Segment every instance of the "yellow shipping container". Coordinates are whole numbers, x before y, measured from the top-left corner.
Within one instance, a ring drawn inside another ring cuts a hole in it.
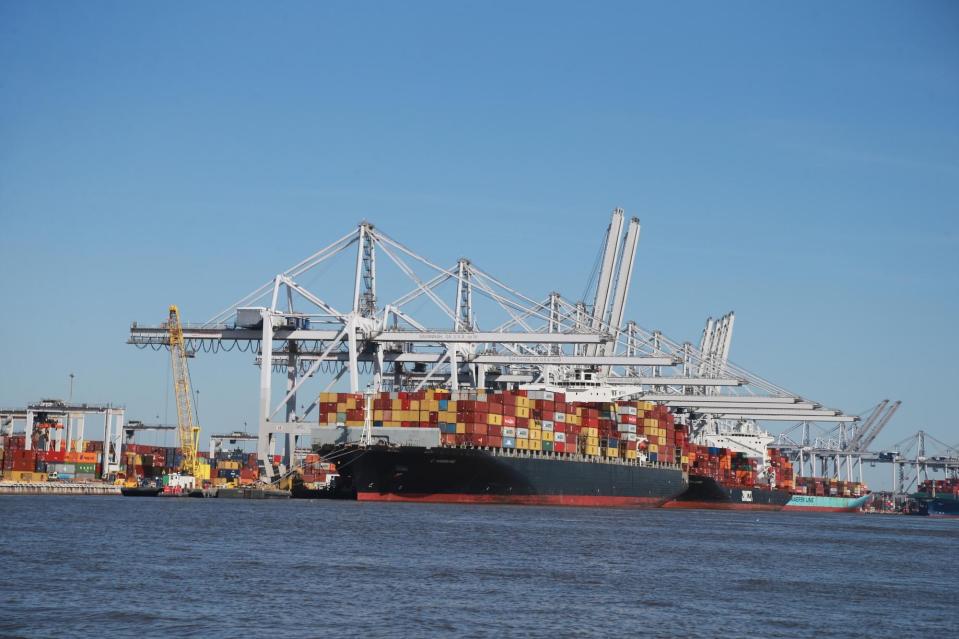
[[[489,412],[487,420],[487,424],[492,425],[502,425],[502,416],[498,414],[490,413]]]
[[[650,453],[658,453],[658,446],[655,444],[649,444],[648,449]]]
[[[554,433],[550,431],[542,431],[542,440],[551,442],[554,441]]]
[[[681,459],[681,463],[685,465],[686,463],[687,465],[689,461],[687,456],[682,456]]]
[[[43,482],[47,481],[47,474],[32,471],[12,470],[3,472],[4,479],[22,482]]]
[[[466,432],[466,424],[463,422],[457,422],[456,425],[456,433],[459,434],[465,434]]]
[[[585,439],[587,439],[587,446],[598,447],[599,443],[599,438],[594,436],[589,436]]]
[[[595,456],[599,456],[599,446],[587,445],[586,450],[586,455]]]
[[[376,421],[381,421],[384,419],[383,415],[384,411],[382,410],[374,410],[373,413],[373,419]]]
[[[542,451],[542,444],[541,440],[528,439],[529,445],[529,450],[534,451]]]
[[[418,412],[420,409],[420,400],[410,400],[409,404],[409,410]]]
[[[457,412],[457,400],[449,400],[448,403],[448,410],[454,413]]]
[[[588,430],[588,436],[591,437],[597,438],[598,436],[598,428],[596,427],[589,427]]]
[[[211,470],[209,465],[205,464],[198,464],[196,468],[196,478],[199,480],[209,480],[211,476]]]
[[[524,406],[518,406],[516,409],[516,417],[527,418],[529,417],[529,408]]]
[[[645,402],[641,402],[641,405],[644,411],[651,411],[653,410],[655,405],[653,402],[647,402],[649,401]]]
[[[529,429],[529,438],[531,441],[536,440],[542,440],[542,431],[538,429]]]
[[[517,449],[525,450],[529,450],[529,443],[528,439],[516,439],[516,445]]]
[[[402,400],[398,399],[391,399],[391,410],[395,411],[399,411],[403,410],[403,404]]]
[[[626,459],[637,459],[637,451],[635,450],[627,450],[625,451]]]
[[[658,444],[661,446],[665,446],[666,444],[666,438],[661,436],[661,437],[658,438]]]
[[[658,428],[658,421],[653,418],[644,418],[643,423],[644,427],[648,429],[654,428]]]
[[[617,448],[604,448],[606,457],[614,458],[619,456],[619,452]]]

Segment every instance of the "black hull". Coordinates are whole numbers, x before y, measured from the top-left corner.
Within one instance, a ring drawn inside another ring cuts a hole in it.
[[[343,457],[338,464],[340,475],[347,478],[361,501],[384,501],[536,504],[545,505],[657,507],[683,493],[688,488],[685,473],[676,467],[652,466],[594,461],[575,461],[565,456],[509,455],[484,449],[403,447],[374,449],[357,449]]]
[[[289,499],[291,495],[290,491],[271,489],[267,489],[243,487],[244,488],[219,488],[216,493],[216,497],[222,499]]]
[[[666,504],[666,508],[689,508],[735,510],[782,510],[792,497],[788,491],[757,487],[751,488],[735,488],[722,485],[710,476],[691,475],[689,479],[689,488],[680,496]]]
[[[923,516],[951,518],[959,518],[959,500],[948,497],[944,498],[936,498],[920,496],[914,496],[912,506],[907,514]]]
[[[153,487],[121,487],[121,495],[129,497],[156,497],[162,492],[163,488]]]

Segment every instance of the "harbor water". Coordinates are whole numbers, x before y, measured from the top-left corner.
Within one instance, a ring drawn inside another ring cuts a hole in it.
[[[262,501],[101,497],[13,496],[0,498],[0,567],[0,637],[108,636],[112,637],[359,636],[363,637],[442,636],[855,637],[950,636],[956,629],[959,571],[951,558],[959,538],[959,522],[900,516],[367,503],[322,501]]]

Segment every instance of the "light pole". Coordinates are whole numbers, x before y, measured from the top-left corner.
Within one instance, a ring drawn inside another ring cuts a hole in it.
[[[72,403],[72,399],[74,383],[75,374],[71,372],[69,375],[70,381],[69,396],[68,403]]]

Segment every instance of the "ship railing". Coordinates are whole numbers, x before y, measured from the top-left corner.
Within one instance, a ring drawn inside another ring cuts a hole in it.
[[[633,460],[622,458],[607,458],[596,456],[584,455],[580,453],[559,453],[548,451],[535,451],[523,449],[516,449],[476,446],[467,446],[461,445],[455,447],[463,449],[483,450],[489,452],[495,456],[534,458],[550,458],[565,461],[599,463],[658,468],[682,470],[682,466],[678,464],[670,464],[663,462],[644,460]]]

